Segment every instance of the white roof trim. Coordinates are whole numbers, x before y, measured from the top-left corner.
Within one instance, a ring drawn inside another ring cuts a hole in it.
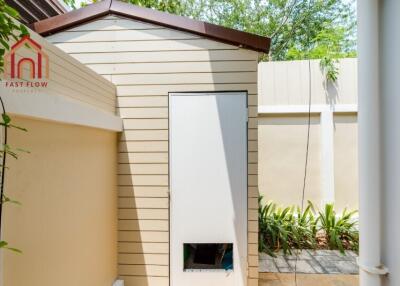
[[[258,113],[261,114],[299,114],[308,113],[309,109],[309,105],[258,105]],[[311,113],[319,113],[330,110],[335,113],[358,113],[358,106],[355,104],[337,104],[333,106],[326,104],[313,104],[311,107]]]

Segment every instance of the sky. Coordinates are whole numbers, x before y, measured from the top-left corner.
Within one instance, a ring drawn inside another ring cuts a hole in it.
[[[78,8],[82,7],[81,6],[81,3],[86,3],[90,1],[87,0],[75,0],[76,6]],[[71,9],[69,7],[66,8]],[[59,1],[62,2],[64,1]]]

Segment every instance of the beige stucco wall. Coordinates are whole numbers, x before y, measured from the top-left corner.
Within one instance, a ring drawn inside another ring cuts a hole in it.
[[[259,176],[260,192],[267,200],[271,200],[285,206],[290,205],[299,205],[301,201],[306,151],[308,107],[310,92],[311,96],[312,125],[310,131],[309,162],[305,192],[305,199],[313,202],[315,206],[322,208],[326,202],[334,202],[337,211],[341,211],[345,208],[358,209],[357,130],[357,59],[341,59],[337,64],[339,75],[336,83],[327,83],[321,70],[318,60],[311,60],[309,69],[308,61],[264,62],[259,64],[259,103],[258,107],[259,131]]]
[[[334,118],[334,154],[335,170],[334,168],[335,176],[335,201],[338,208],[341,209],[347,208],[354,209],[358,209],[358,143],[357,118],[355,114],[351,115],[336,115]]]
[[[263,62],[259,64],[259,106],[267,105],[269,106],[276,105],[307,105],[309,97],[309,80],[311,80],[311,90],[312,96],[311,100],[313,105],[320,104],[357,104],[357,58],[340,59],[336,65],[338,69],[338,77],[335,84],[325,82],[325,77],[321,70],[319,60],[311,60],[310,65],[310,73],[309,71],[308,60],[269,62]]]
[[[300,116],[282,116],[278,117],[259,117],[259,177],[260,193],[264,198],[265,202],[271,200],[281,205],[301,205],[301,200],[304,176],[308,118]],[[305,195],[306,201],[319,202],[321,198],[320,191],[320,123],[318,117],[313,116],[311,121],[310,138],[310,148],[306,183],[307,191]]]
[[[117,209],[116,170],[117,142],[115,133],[96,129],[36,120],[21,117],[13,119],[15,124],[28,128],[27,133],[11,129],[8,143],[14,147],[19,147],[29,150],[31,154],[21,154],[17,162],[9,157],[6,186],[6,195],[21,202],[21,206],[7,204],[4,210],[4,238],[13,246],[22,250],[24,254],[17,254],[4,250],[4,285],[13,286],[67,286],[76,285],[99,286],[111,286],[117,276]]]

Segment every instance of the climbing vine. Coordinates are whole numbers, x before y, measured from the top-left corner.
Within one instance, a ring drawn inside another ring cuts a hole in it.
[[[6,113],[6,109],[3,100],[0,95],[1,113],[1,119],[0,126],[2,127],[1,134],[2,144],[1,142],[0,157],[0,214],[0,238],[2,233],[3,213],[3,205],[7,203],[20,204],[20,203],[6,196],[4,192],[5,180],[5,176],[7,157],[10,156],[16,160],[18,157],[18,153],[23,150],[19,149],[15,149],[9,145],[7,141],[8,133],[8,129],[15,128],[26,132],[26,129],[17,126],[11,123],[11,117]],[[13,40],[17,41],[22,37],[29,34],[29,33],[26,27],[18,22],[19,16],[18,12],[14,9],[6,4],[4,0],[0,0],[0,73],[4,73],[4,57],[6,53],[10,48],[9,43]],[[17,252],[21,252],[20,250],[9,246],[8,242],[0,239],[0,248],[8,249]]]

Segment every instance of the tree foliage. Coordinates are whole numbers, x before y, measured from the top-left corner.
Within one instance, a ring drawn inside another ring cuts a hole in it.
[[[219,0],[126,0],[124,1],[137,5],[156,9],[189,17],[248,32],[271,37],[272,41],[270,54],[266,58],[272,60],[288,60],[312,58],[328,58],[351,57],[356,56],[356,41],[355,0]],[[75,0],[64,0],[72,3]]]

